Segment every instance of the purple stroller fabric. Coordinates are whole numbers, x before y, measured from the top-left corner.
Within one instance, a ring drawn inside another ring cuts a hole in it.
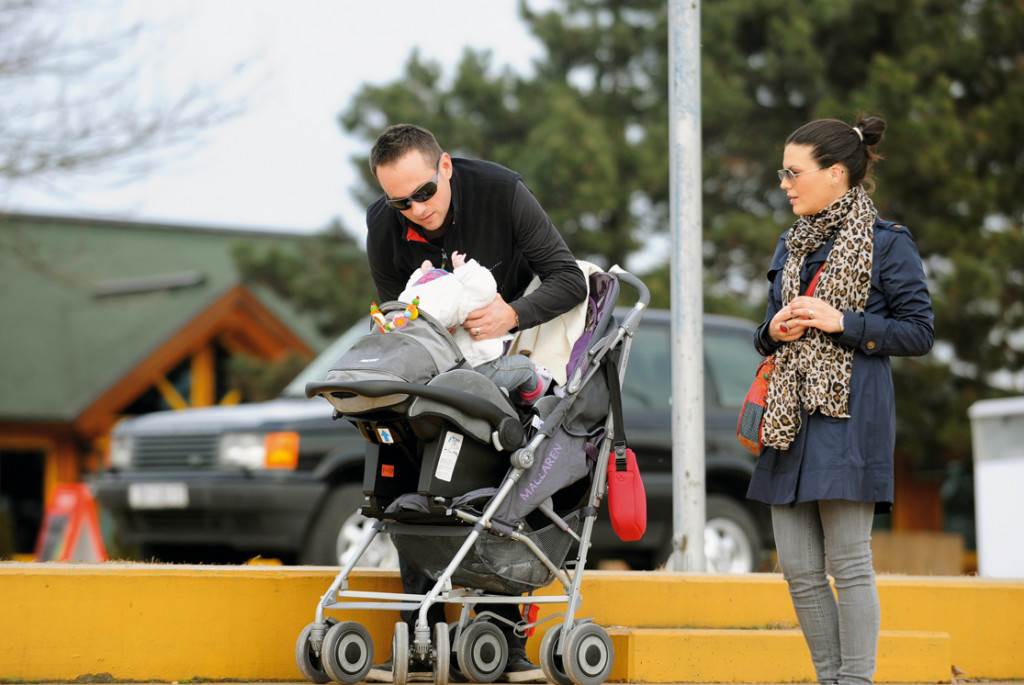
[[[572,406],[535,455],[533,465],[524,472],[508,497],[497,510],[496,517],[509,522],[520,520],[558,491],[589,475],[596,455],[596,447],[603,436],[603,423],[609,412],[609,394],[603,374],[597,374],[580,390]],[[608,331],[614,321],[613,311],[618,292],[618,280],[604,273],[592,274],[584,332],[574,346],[567,369],[569,379],[587,358],[591,343],[601,339]]]
[[[616,301],[618,292],[618,281],[613,277],[603,273],[592,274],[590,282],[584,331],[574,344],[566,368],[566,378],[571,378],[585,356],[595,335],[599,338],[607,329],[612,318],[614,305]]]

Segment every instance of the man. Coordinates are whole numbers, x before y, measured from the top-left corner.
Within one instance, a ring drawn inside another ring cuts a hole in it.
[[[518,174],[491,162],[453,158],[442,150],[430,131],[403,123],[384,130],[371,151],[370,166],[385,194],[367,210],[368,239],[367,250],[372,275],[382,301],[394,300],[403,289],[409,276],[428,258],[437,267],[452,270],[451,255],[458,250],[493,271],[500,296],[489,306],[472,313],[464,326],[470,334],[479,339],[495,338],[518,328],[531,328],[569,310],[587,297],[583,275],[560,235]],[[541,279],[541,286],[525,298],[521,295],[535,274]]]
[[[553,224],[518,174],[492,162],[454,158],[442,150],[432,133],[415,125],[399,124],[387,128],[376,141],[370,153],[370,167],[385,194],[367,209],[367,250],[370,268],[381,301],[396,300],[411,274],[427,259],[437,267],[452,270],[451,256],[457,251],[490,269],[497,283],[498,295],[491,304],[470,313],[463,325],[475,341],[496,338],[514,330],[532,328],[569,310],[585,299],[587,290],[582,272]],[[526,659],[525,638],[515,636],[507,625],[499,622],[511,648],[504,678],[512,682],[544,681],[542,671]],[[424,594],[434,583],[400,560],[400,571],[406,593]],[[491,605],[479,607],[514,621],[520,618],[515,605]],[[390,664],[372,669],[367,679],[390,680]],[[540,277],[541,285],[528,295],[522,295],[534,276]],[[431,622],[444,619],[440,604],[431,610]],[[412,628],[416,615],[414,611],[405,617]]]

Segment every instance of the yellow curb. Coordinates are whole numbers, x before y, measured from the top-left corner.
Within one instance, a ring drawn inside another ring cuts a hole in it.
[[[616,652],[616,664],[611,676],[615,680],[652,683],[699,682],[739,683],[763,680],[769,669],[772,680],[779,682],[814,681],[815,675],[806,644],[800,630],[734,630],[722,629],[692,630],[619,628],[611,631]],[[930,682],[949,682],[950,642],[947,633],[883,631],[880,636],[875,682],[885,683]]]
[[[104,673],[115,679],[172,681],[189,679],[300,680],[293,658],[294,639],[313,617],[316,604],[333,579],[337,569],[275,566],[173,566],[138,564],[77,565],[0,563],[0,679],[67,680]],[[579,617],[593,617],[601,625],[639,628],[696,629],[695,636],[711,629],[777,629],[758,632],[754,642],[733,642],[732,650],[752,651],[772,636],[792,631],[795,623],[784,581],[777,575],[726,576],[588,571],[583,586]],[[883,631],[945,633],[949,635],[945,672],[954,664],[967,678],[1024,679],[1024,583],[970,578],[927,578],[884,576],[879,579]],[[363,611],[344,616],[363,623],[373,636],[378,660],[388,658],[396,613]],[[401,587],[395,572],[359,571],[351,580],[353,589],[398,592]],[[614,633],[613,644],[623,642],[627,666],[645,647],[638,634]],[[809,660],[805,654],[760,661],[767,666],[796,664],[807,669]],[[528,650],[535,659],[540,638],[548,623],[528,642]],[[758,682],[781,682],[768,667]],[[888,643],[883,639],[879,659],[883,667]],[[658,677],[681,679],[668,670]],[[895,642],[898,657],[903,643]]]

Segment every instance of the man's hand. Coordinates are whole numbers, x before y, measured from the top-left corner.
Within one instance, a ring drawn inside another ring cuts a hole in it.
[[[504,301],[501,295],[497,294],[490,304],[482,308],[472,311],[464,321],[463,326],[474,340],[482,340],[499,337],[505,334],[517,325],[517,317],[513,308]]]

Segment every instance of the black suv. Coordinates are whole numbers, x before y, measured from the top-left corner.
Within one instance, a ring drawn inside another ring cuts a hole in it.
[[[305,399],[304,384],[323,379],[331,365],[366,328],[362,322],[334,342],[285,389],[280,399],[265,403],[153,413],[123,421],[113,431],[110,468],[91,483],[102,507],[114,517],[119,540],[146,558],[185,561],[227,561],[258,554],[290,562],[335,565],[361,536],[366,520],[357,512],[362,500],[363,439],[348,421],[331,421],[331,407],[320,398]],[[710,571],[743,572],[757,569],[771,532],[766,508],[745,502],[744,495],[755,460],[738,446],[734,436],[738,408],[759,359],[751,344],[753,325],[740,319],[708,315],[704,325],[705,363],[707,523],[705,546]],[[635,568],[654,568],[669,555],[672,526],[670,331],[668,311],[648,310],[633,343],[623,393],[627,438],[637,455],[648,493],[648,527],[646,537],[638,543],[621,543],[605,518],[595,531],[590,559],[624,559]],[[360,565],[395,566],[397,561],[393,547],[378,535],[380,542],[366,552]]]

